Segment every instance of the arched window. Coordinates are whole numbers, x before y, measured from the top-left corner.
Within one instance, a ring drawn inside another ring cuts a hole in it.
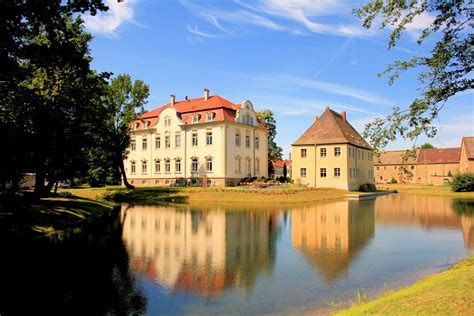
[[[214,112],[208,112],[207,115],[207,121],[213,121],[214,116],[213,113]]]
[[[161,171],[161,161],[158,159],[156,159],[155,162],[155,173],[160,173]]]
[[[135,161],[131,161],[131,174],[135,174],[136,172],[136,163]]]
[[[198,114],[194,114],[192,117],[192,122],[194,123],[198,123],[199,119],[199,115]]]
[[[241,171],[241,157],[239,156],[237,156],[235,160],[235,173],[239,173],[240,175]]]
[[[198,158],[194,157],[192,157],[191,160],[191,172],[195,172],[194,173],[198,172]]]
[[[211,157],[207,157],[206,160],[206,171],[208,172],[212,172],[213,170],[213,158]]]
[[[142,160],[142,173],[145,173],[143,174],[147,173],[147,162],[146,160]]]
[[[256,158],[255,163],[255,173],[258,174],[260,173],[260,159],[258,158]]]
[[[175,171],[176,173],[180,173],[181,171],[181,160],[180,158],[176,158],[175,161]]]
[[[170,159],[168,158],[166,159],[165,160],[165,173],[170,173],[171,169],[170,171]]]

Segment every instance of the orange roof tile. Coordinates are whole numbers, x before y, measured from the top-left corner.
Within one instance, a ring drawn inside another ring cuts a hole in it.
[[[417,162],[420,164],[429,163],[458,163],[460,159],[460,155],[461,149],[459,148],[433,148],[431,149],[421,149],[418,158]]]
[[[362,148],[371,149],[370,145],[365,141],[362,137],[352,126],[347,120],[343,119],[341,115],[332,110],[328,106],[320,118],[315,120],[315,121],[293,145],[306,145],[325,144],[344,143],[348,143]]]
[[[389,151],[381,152],[379,157],[375,159],[374,164],[375,165],[402,165],[403,163],[403,156],[405,155],[406,151],[407,150],[398,150],[396,151]],[[409,158],[406,163],[407,164],[411,164],[416,163],[416,158]],[[416,151],[417,158],[419,154],[419,150]]]

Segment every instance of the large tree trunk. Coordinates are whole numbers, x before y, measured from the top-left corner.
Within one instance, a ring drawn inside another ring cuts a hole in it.
[[[122,160],[119,161],[119,166],[122,176],[123,183],[126,187],[128,189],[135,189],[135,186],[131,185],[128,181],[126,176],[124,164]]]

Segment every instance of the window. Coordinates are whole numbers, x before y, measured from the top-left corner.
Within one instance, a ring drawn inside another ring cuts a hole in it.
[[[198,172],[198,159],[196,158],[192,158],[191,168],[191,172]]]
[[[213,141],[212,132],[206,132],[206,145],[210,146],[211,144],[212,146]]]
[[[300,177],[302,178],[306,178],[307,175],[306,168],[300,168]]]
[[[326,148],[321,148],[320,151],[320,157],[325,157],[327,156],[327,152]]]
[[[159,149],[161,146],[161,138],[160,136],[156,136],[155,143],[155,149]]]
[[[197,145],[198,147],[198,136],[197,132],[193,132],[195,133],[192,133],[192,146],[196,147]]]
[[[334,177],[339,177],[341,176],[341,172],[340,168],[334,168]]]
[[[170,159],[166,159],[165,162],[165,173],[170,173]]]
[[[136,149],[136,142],[135,140],[131,140],[130,143],[131,151],[135,151]]]
[[[247,158],[246,161],[246,174],[249,175],[251,174],[251,162],[250,158]]]
[[[372,177],[372,170],[368,170],[368,178],[371,179]]]
[[[207,121],[212,121],[213,119],[213,113],[212,112],[208,112],[207,115]]]
[[[376,170],[379,170],[379,167],[377,165]]]
[[[135,174],[136,172],[136,165],[135,161],[132,161],[131,164],[131,174]]]
[[[360,158],[360,150],[357,150],[357,154],[359,160]]]
[[[175,137],[175,146],[176,148],[180,148],[181,146],[181,136],[180,134],[176,134]]]
[[[171,143],[170,139],[170,135],[165,135],[165,148],[169,148],[171,147],[170,145]]]
[[[260,173],[260,159],[257,158],[255,161],[255,173],[258,174]]]
[[[147,150],[147,138],[143,138],[142,143],[142,150]]]
[[[160,173],[161,171],[161,161],[159,160],[155,160],[155,173]]]
[[[250,146],[250,135],[246,135],[245,143],[247,148],[251,147]]]
[[[354,177],[353,176],[352,172],[352,168],[350,168],[350,178]]]
[[[411,170],[415,170],[415,166],[411,166]]]
[[[213,162],[212,158],[207,158],[206,161],[206,167],[207,172],[212,172],[213,170]]]
[[[255,138],[255,148],[258,149],[259,149],[259,138],[257,135]]]
[[[364,151],[362,151],[361,154],[361,160],[364,160]]]
[[[199,119],[199,115],[195,114],[192,116],[192,122],[194,123],[198,123]]]
[[[335,147],[334,150],[334,156],[341,156],[341,148],[339,147]]]
[[[235,136],[235,145],[240,147],[241,143],[241,139],[240,134],[238,131]]]
[[[176,173],[180,173],[181,171],[181,161],[180,159],[176,159],[175,162],[175,171]]]
[[[320,168],[320,177],[326,177],[327,175],[327,173],[326,168]]]
[[[240,157],[236,157],[235,164],[235,173],[241,173],[241,159]]]
[[[307,149],[301,149],[301,158],[306,158],[307,156]]]
[[[171,125],[171,121],[170,117],[165,117],[164,124],[166,126],[170,126]]]
[[[147,161],[145,160],[143,161],[142,162],[142,173],[147,173]]]

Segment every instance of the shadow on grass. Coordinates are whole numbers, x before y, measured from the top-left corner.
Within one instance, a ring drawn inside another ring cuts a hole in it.
[[[135,204],[150,205],[164,203],[169,203],[184,204],[188,202],[188,197],[183,195],[178,195],[182,190],[175,188],[167,188],[137,188],[133,190],[122,190],[113,192],[106,194],[105,199],[109,201],[113,201],[119,203],[126,203]]]
[[[53,195],[45,199],[30,195],[15,195],[13,196],[2,196],[0,199],[0,234],[31,235],[33,236],[53,234],[61,231],[80,230],[96,222],[100,222],[113,216],[114,208],[94,201],[82,199],[74,196],[62,197],[57,195]]]

